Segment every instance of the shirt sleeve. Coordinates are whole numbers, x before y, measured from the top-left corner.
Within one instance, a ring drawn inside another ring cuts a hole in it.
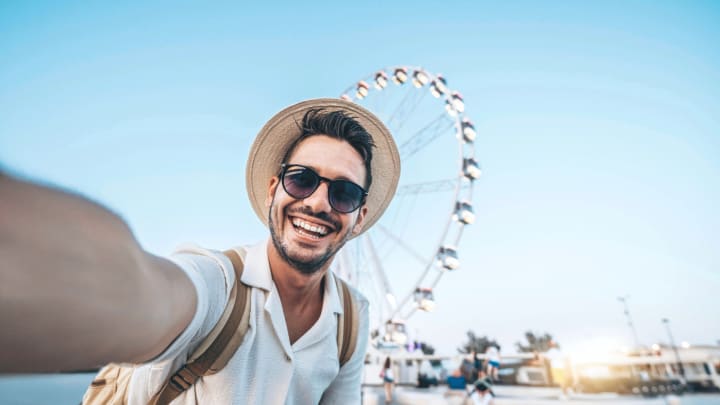
[[[188,277],[194,287],[197,298],[196,310],[192,320],[182,333],[157,357],[144,364],[138,366],[133,373],[127,399],[127,404],[147,404],[152,396],[156,393],[173,372],[177,370],[186,360],[188,355],[195,350],[212,329],[224,310],[231,287],[234,280],[234,274],[231,263],[223,263],[224,254],[217,252],[208,251],[195,247],[182,249],[169,257]],[[230,272],[226,271],[229,264]]]
[[[149,363],[156,363],[171,359],[187,356],[197,348],[213,328],[224,311],[234,279],[234,273],[227,268],[226,258],[221,253],[210,251],[195,247],[185,247],[168,258],[184,271],[193,284],[197,297],[197,304],[195,313],[192,320],[182,333],[156,358]]]
[[[320,404],[328,405],[333,404],[360,404],[364,364],[369,335],[369,307],[368,302],[364,297],[356,295],[358,299],[358,312],[359,316],[357,342],[356,348],[350,359],[345,365],[341,367],[338,374],[331,384],[326,390],[321,399]]]

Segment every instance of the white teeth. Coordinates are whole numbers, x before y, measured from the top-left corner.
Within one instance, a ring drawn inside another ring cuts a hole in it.
[[[325,236],[328,232],[328,228],[324,226],[320,225],[313,225],[306,222],[295,217],[292,222],[294,225],[305,230],[316,233]]]

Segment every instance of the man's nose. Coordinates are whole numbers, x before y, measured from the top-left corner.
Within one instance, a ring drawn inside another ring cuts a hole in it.
[[[311,208],[315,212],[330,212],[332,208],[329,202],[329,195],[328,190],[329,184],[325,181],[321,181],[316,190],[309,196],[304,199],[304,204]]]

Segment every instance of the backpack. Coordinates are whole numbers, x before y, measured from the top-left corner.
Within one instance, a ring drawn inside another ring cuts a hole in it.
[[[168,404],[192,386],[201,377],[214,374],[224,368],[241,343],[249,327],[251,288],[240,281],[243,269],[244,250],[237,251],[232,249],[223,253],[231,260],[235,273],[235,281],[227,304],[218,322],[201,344],[189,357],[187,362],[176,372],[167,379],[159,391],[150,400],[149,405],[164,405]],[[102,368],[91,383],[83,397],[81,405],[91,405],[102,404],[121,405],[127,403],[128,389],[133,372],[137,366],[112,363]],[[358,328],[357,305],[346,282],[335,276],[336,285],[343,304],[344,314],[338,314],[337,341],[340,368],[349,360],[355,350]]]

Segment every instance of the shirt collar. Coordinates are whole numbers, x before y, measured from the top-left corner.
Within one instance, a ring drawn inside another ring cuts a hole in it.
[[[267,244],[272,242],[268,240],[246,248],[245,265],[241,279],[244,284],[254,287],[263,289],[267,291],[271,291],[273,283],[267,252]],[[323,301],[333,313],[343,314],[343,307],[335,280],[336,275],[329,269],[325,279],[324,295]]]
[[[245,265],[241,279],[243,283],[249,286],[263,289],[269,292],[272,288],[272,280],[267,253],[267,242],[263,242],[246,248]]]

